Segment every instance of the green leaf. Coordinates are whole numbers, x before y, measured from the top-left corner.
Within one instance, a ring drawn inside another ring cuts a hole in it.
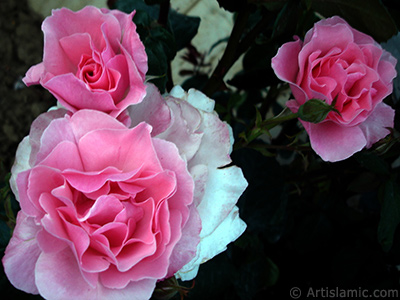
[[[332,105],[327,104],[325,101],[317,99],[310,99],[300,106],[298,112],[298,117],[302,120],[308,122],[314,123],[318,123],[324,120],[331,111],[338,111],[334,108],[334,104]]]
[[[280,36],[288,32],[295,32],[296,26],[298,22],[299,10],[300,9],[298,1],[294,1],[292,0],[287,2],[279,13],[275,21],[273,31],[272,37],[274,38],[275,37]]]
[[[377,174],[382,175],[386,175],[386,176],[390,174],[390,168],[388,164],[380,157],[373,153],[369,152],[362,152],[355,154],[356,161],[357,160],[360,164],[360,165],[369,170]]]
[[[137,30],[142,42],[143,42],[148,58],[148,71],[147,75],[158,77],[152,81],[159,89],[162,94],[165,90],[167,79],[167,73],[169,64],[176,54],[176,44],[174,36],[171,30],[161,25],[157,21],[160,7],[148,5],[142,0],[119,0],[114,7],[128,13],[136,9],[136,13],[133,19],[134,22],[137,26]]]
[[[313,9],[325,17],[329,17],[334,15],[338,15],[342,17],[353,27],[365,33],[370,35],[379,42],[385,41],[397,33],[396,25],[391,16],[383,4],[378,0],[313,0],[312,5]]]
[[[162,94],[165,90],[165,87],[167,79],[167,73],[169,61],[172,59],[176,52],[174,46],[173,40],[174,41],[172,34],[162,27],[158,27],[155,29],[151,30],[150,34],[145,38],[143,42],[145,46],[148,57],[148,74],[154,76],[160,76],[159,78],[152,81],[159,89]]]
[[[381,215],[378,227],[378,240],[382,247],[384,251],[388,252],[392,248],[394,234],[398,225],[400,222],[400,190],[398,184],[395,180],[391,179],[385,183],[382,187],[380,191],[380,195],[382,199]]]
[[[200,23],[200,17],[187,16],[179,13],[171,9],[169,17],[170,24],[176,41],[176,50],[178,51],[186,47],[194,37],[197,34]]]
[[[115,8],[128,13],[136,9],[136,13],[133,20],[137,26],[137,30],[144,45],[148,58],[148,75],[159,78],[151,80],[159,89],[159,90],[164,93],[167,80],[167,74],[170,61],[175,57],[177,51],[188,45],[197,32],[200,22],[200,18],[182,15],[171,9],[169,13],[167,25],[164,27],[157,22],[160,10],[159,5],[149,5],[145,3],[160,4],[163,0],[153,0],[149,1],[139,0],[120,0],[115,4]]]
[[[206,83],[208,79],[208,76],[204,74],[198,74],[185,80],[182,86],[183,89],[188,90],[191,88],[196,88],[194,89],[200,90],[203,88]]]
[[[143,1],[145,0],[117,0],[113,8],[120,10],[124,12],[129,13],[133,11],[134,10],[136,10],[136,12],[134,21],[136,25],[141,25],[148,24],[148,22],[143,22],[141,18],[142,17],[138,18],[137,14],[147,13],[145,14],[151,18],[153,20],[158,18],[158,14],[159,8],[155,6],[148,5]]]

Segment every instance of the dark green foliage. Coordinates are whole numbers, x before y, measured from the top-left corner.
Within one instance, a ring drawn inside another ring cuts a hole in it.
[[[329,17],[335,15],[340,15],[352,26],[361,31],[374,37],[375,41],[382,42],[386,41],[398,32],[396,24],[389,13],[380,0],[370,0],[366,1],[362,0],[354,0],[350,1],[344,0],[311,0],[311,7],[324,16]]]
[[[171,10],[167,17],[168,21],[167,24],[161,24],[157,21],[159,20],[160,9],[158,5],[148,5],[163,3],[166,1],[151,1],[137,0],[121,0],[116,2],[115,8],[128,13],[136,9],[136,13],[133,20],[137,26],[137,30],[144,45],[148,56],[148,75],[156,78],[151,81],[160,89],[161,93],[165,91],[166,86],[168,79],[168,69],[171,61],[175,56],[177,51],[183,48],[190,43],[191,39],[196,35],[200,22],[200,18],[196,17],[191,17],[183,15]]]

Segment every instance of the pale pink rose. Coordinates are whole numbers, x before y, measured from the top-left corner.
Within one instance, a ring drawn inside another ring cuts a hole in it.
[[[117,10],[100,9],[92,6],[88,6],[77,12],[65,8],[53,10],[52,15],[44,20],[42,27],[44,34],[44,53],[42,62],[30,68],[23,80],[26,85],[40,84],[54,95],[64,107],[73,112],[83,109],[93,109],[103,111],[116,118],[127,106],[140,102],[145,94],[144,80],[147,69],[147,57],[144,47],[136,31],[136,25],[131,21],[134,13],[126,14]]]
[[[230,154],[232,150],[233,141],[232,130],[228,124],[221,121],[214,110],[215,102],[197,90],[191,88],[187,93],[179,86],[174,87],[164,99],[154,85],[148,84],[147,93],[142,103],[128,107],[133,126],[143,121],[153,126],[152,136],[172,142],[178,147],[180,155],[187,163],[187,167],[195,182],[194,195],[194,206],[198,212],[202,223],[200,238],[195,257],[174,275],[183,280],[191,280],[196,276],[200,265],[226,249],[227,245],[238,238],[244,231],[247,225],[239,218],[237,201],[247,186],[247,182],[243,176],[241,169],[235,166],[223,167],[231,164]],[[182,239],[177,248],[184,246],[192,237],[190,228],[183,228]],[[183,249],[172,254],[187,255],[187,250]]]
[[[226,245],[242,234],[247,225],[239,218],[236,203],[247,185],[240,168],[233,166],[222,168],[231,162],[229,155],[233,141],[229,126],[221,121],[213,110],[213,101],[196,91],[189,91],[189,96],[177,88],[188,100],[169,97],[165,101],[154,86],[149,85],[147,95],[143,102],[129,108],[133,128],[128,128],[111,116],[95,110],[81,110],[71,115],[60,109],[43,114],[33,122],[29,136],[23,140],[18,148],[10,182],[12,189],[20,203],[21,210],[18,214],[16,227],[3,259],[5,273],[14,286],[29,293],[40,294],[47,299],[149,299],[157,281],[173,276],[188,280],[195,276],[199,265],[225,249]],[[200,106],[196,108],[189,103],[195,98]]]
[[[309,136],[312,148],[326,161],[337,161],[345,159],[364,148],[368,148],[389,133],[388,127],[393,127],[394,115],[394,110],[381,101],[392,92],[392,81],[396,74],[395,68],[396,59],[387,52],[369,36],[354,29],[345,21],[339,17],[335,16],[316,23],[312,29],[308,31],[303,42],[296,36],[295,41],[284,44],[272,60],[272,66],[276,74],[280,79],[289,83],[295,99],[288,101],[287,106],[296,113],[300,105],[313,98],[324,100],[329,104],[336,100],[335,108],[339,113],[331,111],[323,122],[317,124],[301,121]]]

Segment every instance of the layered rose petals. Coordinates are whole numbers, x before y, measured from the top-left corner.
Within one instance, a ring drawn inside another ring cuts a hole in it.
[[[32,124],[30,134],[19,145],[10,183],[21,206],[15,231],[3,259],[6,274],[15,287],[30,293],[39,294],[47,299],[150,299],[156,282],[174,276],[186,280],[195,278],[200,265],[226,249],[227,245],[242,234],[247,225],[239,218],[236,202],[248,185],[239,167],[231,166],[230,154],[233,142],[231,128],[214,113],[214,101],[195,90],[184,91],[176,86],[164,99],[154,85],[149,84],[143,102],[129,107],[130,128],[104,112],[84,109],[71,114],[63,109],[52,110],[38,117]],[[24,267],[24,276],[19,274]]]
[[[195,252],[195,257],[188,262],[180,269],[171,269],[170,275],[173,275],[177,270],[176,277],[186,280],[193,279],[196,275],[200,264],[205,262],[226,249],[227,244],[237,239],[245,231],[246,225],[239,217],[236,205],[238,199],[248,185],[239,167],[233,166],[226,167],[231,163],[230,155],[233,139],[230,126],[220,120],[214,109],[214,101],[195,89],[190,89],[187,93],[179,86],[174,87],[169,95],[163,99],[155,86],[148,84],[147,89],[147,94],[142,103],[130,107],[129,111],[133,126],[140,122],[146,122],[159,130],[152,132],[155,137],[174,143],[177,147],[181,156],[186,160],[188,169],[194,181],[194,205],[188,224],[183,228],[182,237],[172,254],[172,259],[177,262],[188,256],[191,250],[186,246],[191,244],[194,237],[193,232],[200,232],[200,242]],[[196,226],[195,218],[200,218],[202,223],[201,233]],[[151,114],[155,109],[158,113],[157,115]]]
[[[297,112],[298,108],[308,100],[314,98],[323,100],[330,104],[334,104],[336,109],[339,113],[332,111],[323,122],[316,124],[301,121],[309,135],[312,147],[325,161],[336,161],[345,159],[365,147],[369,147],[374,143],[389,133],[388,127],[393,127],[394,110],[381,101],[392,92],[392,80],[396,76],[395,65],[397,60],[384,50],[371,37],[352,28],[340,17],[336,16],[319,22],[307,33],[303,42],[296,37],[295,41],[284,44],[272,60],[272,66],[276,74],[280,79],[289,83],[295,99],[288,101],[287,105],[293,112]]]
[[[145,92],[144,80],[147,69],[147,57],[142,43],[136,31],[136,26],[132,21],[133,13],[129,15],[115,10],[100,9],[88,6],[77,12],[73,12],[65,8],[53,11],[52,15],[43,22],[42,28],[45,40],[43,62],[30,68],[23,80],[28,86],[32,84],[40,84],[51,92],[65,108],[73,112],[83,109],[93,109],[105,112],[116,118],[130,105],[137,103],[143,99]]]
[[[14,166],[13,172],[19,172],[12,180],[16,179],[16,191],[22,210],[19,214],[18,225],[3,259],[7,275],[16,287],[31,293],[40,293],[43,297],[51,299],[65,299],[67,294],[75,299],[145,299],[150,297],[157,280],[165,278],[171,269],[178,270],[194,257],[199,240],[200,220],[192,210],[194,182],[176,146],[171,142],[151,137],[151,126],[142,122],[130,130],[113,118],[101,112],[89,110],[81,110],[70,116],[57,117],[53,111],[40,116],[31,130],[30,138],[37,137],[32,143],[23,142],[17,152],[31,155],[32,166],[26,158],[21,164],[25,167]],[[172,253],[189,222],[193,237],[185,247],[188,251],[185,258],[171,264]],[[21,266],[25,268],[25,274],[29,274],[29,281],[23,280],[17,271]],[[29,262],[21,263],[25,252],[29,252]],[[49,114],[56,118],[48,123]],[[39,124],[46,124],[45,128],[39,128]]]

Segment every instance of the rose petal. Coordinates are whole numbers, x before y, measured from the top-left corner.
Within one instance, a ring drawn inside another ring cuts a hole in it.
[[[56,75],[64,74],[70,72],[70,67],[69,60],[58,41],[64,37],[79,33],[86,33],[90,35],[95,49],[99,50],[105,48],[105,43],[101,29],[102,23],[107,23],[110,28],[115,27],[119,28],[118,22],[113,16],[102,13],[101,10],[92,6],[87,6],[80,11],[74,12],[65,8],[58,9],[52,11],[52,16],[46,18],[42,25],[42,29],[44,33],[45,39],[44,55],[43,60],[45,65],[46,71]],[[118,34],[114,37],[117,38],[121,31],[114,30],[113,33]],[[77,52],[82,45],[77,44]]]
[[[195,258],[197,251],[197,246],[200,241],[201,224],[201,220],[196,208],[192,204],[190,211],[190,215],[188,221],[185,225],[182,230],[182,235],[178,242],[175,246],[171,254],[168,271],[166,278],[168,278],[174,275],[180,270],[187,264]]]
[[[80,140],[85,134],[91,131],[102,129],[127,129],[124,125],[117,121],[112,117],[108,115],[98,111],[92,110],[80,110],[72,115],[70,121],[76,140]]]
[[[29,160],[31,152],[31,148],[29,136],[25,136],[18,146],[14,163],[11,170],[10,185],[11,189],[14,194],[17,201],[19,201],[19,196],[17,184],[16,179],[17,181],[17,175],[22,172],[27,170],[31,167],[29,163]]]
[[[105,66],[109,71],[110,75],[115,72],[114,78],[115,84],[115,88],[109,90],[112,97],[117,103],[124,98],[126,92],[129,87],[129,72],[125,56],[117,55],[110,59]]]
[[[276,56],[272,58],[271,62],[273,70],[278,78],[284,81],[291,83],[291,90],[295,97],[296,101],[298,101],[300,105],[304,103],[308,98],[304,91],[298,86],[293,82],[296,82],[297,75],[299,71],[299,66],[298,57],[301,50],[303,44],[297,36],[295,41],[286,43],[279,48]]]
[[[37,244],[35,237],[40,228],[34,221],[34,219],[26,215],[20,210],[17,215],[16,226],[14,230],[13,235],[5,251],[5,254],[2,260],[4,266],[4,270],[9,280],[15,287],[28,293],[37,294],[38,290],[35,283],[35,266],[41,251]]]
[[[22,80],[27,86],[38,84],[40,83],[41,78],[43,75],[45,71],[45,67],[43,62],[41,63],[40,63],[31,67],[30,68]]]
[[[188,169],[198,164],[206,164],[211,168],[221,167],[227,165],[231,162],[229,155],[232,149],[233,136],[231,127],[225,122],[221,121],[216,113],[205,113],[200,111],[203,121],[199,129],[203,134],[200,147],[194,156],[188,163]],[[214,146],[218,144],[218,147]]]
[[[136,300],[149,299],[154,289],[156,281],[155,279],[145,279],[135,282],[131,282],[123,289],[110,289],[105,287],[99,282],[96,287],[91,287],[83,278],[75,258],[71,251],[67,249],[62,252],[55,254],[48,254],[42,253],[39,258],[36,268],[36,281],[40,294],[45,298],[60,300],[73,298],[79,300],[95,299],[126,300]]]
[[[90,132],[80,139],[78,145],[84,167],[86,171],[99,171],[112,166],[124,171],[129,171],[138,169],[142,167],[149,172],[159,172],[161,169],[153,149],[150,133],[151,129],[149,125],[142,123],[137,126],[129,130],[109,130],[105,129]],[[131,155],[134,151],[135,155]]]
[[[201,142],[203,134],[197,131],[200,124],[201,116],[198,111],[185,101],[180,100],[173,98],[168,98],[167,103],[170,108],[171,114],[171,122],[169,127],[163,132],[156,137],[169,141],[173,143],[178,147],[180,155],[189,162],[198,150]],[[187,125],[191,123],[191,128]]]
[[[75,112],[80,109],[92,109],[110,112],[117,109],[111,96],[107,91],[92,91],[80,80],[71,73],[67,73],[52,78],[42,85],[53,94],[62,105],[73,112]]]
[[[150,83],[147,83],[146,88],[146,96],[142,102],[128,107],[128,112],[131,119],[132,120],[131,127],[135,126],[142,122],[145,122],[153,127],[152,136],[156,136],[167,129],[171,121],[171,115],[170,110],[166,103],[164,99],[161,95],[156,86]]]
[[[89,172],[82,172],[74,170],[64,170],[63,175],[70,184],[74,188],[81,192],[86,193],[90,193],[95,192],[101,188],[107,181],[115,182],[124,181],[130,179],[139,173],[141,169],[135,169],[129,172],[124,172],[114,167],[111,166],[99,171]]]
[[[384,103],[379,103],[375,108],[371,114],[364,122],[360,124],[360,128],[363,132],[365,136],[367,141],[366,148],[369,148],[375,143],[390,133],[390,131],[386,128],[393,128],[394,124],[394,120],[395,112],[392,108]]]
[[[71,70],[75,75],[76,69],[80,62],[83,55],[91,56],[93,51],[91,47],[91,36],[86,32],[82,33],[76,33],[69,36],[64,37],[59,40],[60,45],[66,55],[70,61],[71,66]],[[79,45],[79,47],[76,46]]]
[[[52,110],[42,114],[38,117],[32,122],[30,131],[29,136],[29,140],[32,148],[29,162],[32,167],[36,160],[37,153],[39,152],[41,145],[41,139],[44,132],[52,121],[56,119],[64,117],[66,115],[67,111],[63,109],[55,109],[57,110]],[[67,129],[62,129],[62,132],[67,131]],[[55,136],[51,139],[57,140]],[[46,153],[48,153],[52,150],[47,150]],[[53,145],[52,143],[53,147],[56,143]],[[43,155],[46,156],[46,154]]]
[[[209,235],[201,238],[197,251],[195,259],[194,259],[182,268],[176,275],[176,277],[185,280],[192,280],[197,274],[200,264],[205,262],[222,252],[226,250],[226,246],[231,242],[236,240],[246,229],[246,225],[239,217],[238,208],[235,206],[219,226]]]
[[[148,61],[144,46],[136,30],[136,25],[132,21],[133,16],[135,15],[135,11],[128,15],[117,10],[112,10],[108,12],[117,18],[122,28],[124,28],[124,33],[122,37],[122,45],[132,56],[132,58],[135,63],[143,81],[145,80],[145,74],[147,73],[148,65],[147,61]]]
[[[333,162],[343,160],[351,156],[365,147],[367,142],[362,130],[358,126],[350,127],[344,127],[331,122],[327,122],[316,124],[308,123],[306,126],[306,122],[302,122],[306,129],[310,137],[311,146],[318,155],[324,160]]]
[[[157,139],[153,140],[154,147],[160,162],[163,168],[174,172],[176,177],[177,184],[176,185],[176,190],[174,194],[168,201],[170,209],[177,209],[182,213],[183,217],[183,224],[180,224],[183,226],[187,219],[189,212],[187,206],[191,204],[193,200],[193,193],[194,187],[193,180],[188,171],[186,165],[185,161],[179,156],[178,151],[175,145],[169,142],[163,140]]]
[[[68,141],[63,141],[56,145],[52,152],[49,153],[44,159],[39,162],[39,164],[44,165],[48,167],[54,168],[62,171],[66,169],[83,170],[83,167],[79,151],[76,144],[72,142]],[[61,161],[60,157],[64,157]]]
[[[247,187],[247,183],[240,168],[233,166],[221,169],[210,169],[208,179],[206,185],[206,190],[203,199],[197,208],[202,220],[206,220],[202,225],[202,231],[199,237],[203,237],[208,235],[215,230],[224,219],[231,211],[240,196]]]

